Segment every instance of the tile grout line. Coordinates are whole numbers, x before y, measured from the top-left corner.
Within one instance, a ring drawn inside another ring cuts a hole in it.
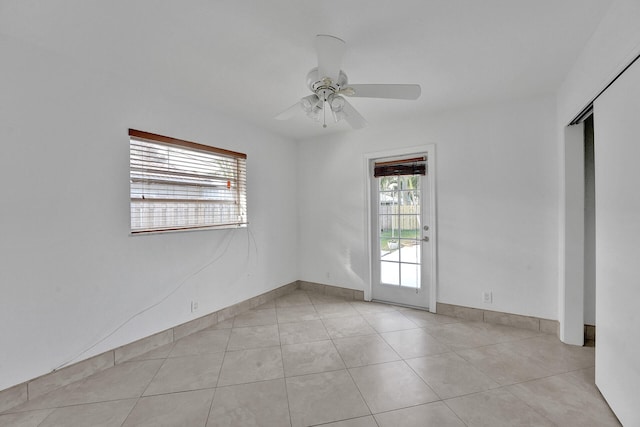
[[[140,397],[139,397],[135,399],[137,400],[128,412],[126,416],[120,425],[120,427],[124,426],[125,425],[127,420],[131,415],[131,414],[137,405],[140,400]],[[44,420],[43,421],[44,423]]]
[[[549,418],[543,413],[534,407],[530,406],[528,402],[514,394],[512,391],[508,389],[508,386],[504,386],[505,391],[517,399],[522,402],[528,407],[543,418],[543,419],[547,420],[553,424],[553,425],[557,425],[554,421]]]
[[[434,388],[434,387],[430,385],[428,381],[422,377],[419,373],[415,371],[415,369],[403,358],[402,360],[416,376],[426,384],[433,392],[433,393],[440,399],[436,401],[443,401],[443,399],[440,395]]]
[[[214,390],[213,394],[205,422],[205,427],[209,422],[209,417],[211,416],[211,412],[215,401],[215,397],[217,392],[219,383],[227,353],[227,351],[233,330],[233,324],[235,321],[236,316],[233,316],[231,324],[232,325],[230,329],[224,351],[223,356],[218,373],[217,379],[213,389]],[[229,320],[228,318],[224,320]]]
[[[451,408],[447,402],[447,400],[451,400],[449,399],[445,400],[440,401],[455,415],[457,419],[461,421],[462,423],[463,424],[468,427],[469,425],[463,420],[462,419],[458,413],[453,410],[453,408]]]
[[[320,320],[328,335],[333,346],[345,367],[344,369],[347,373],[352,382],[358,391],[359,394],[362,401],[366,406],[370,416],[374,419],[374,421],[378,426],[378,424],[374,417],[370,407],[363,395],[358,385],[354,379],[342,355],[337,348],[324,322],[324,319],[320,318]],[[343,369],[332,371],[333,372],[337,372]],[[343,421],[345,420],[337,420],[333,422]],[[359,417],[353,417],[356,418],[361,418]]]
[[[293,425],[290,405],[288,388],[287,383],[287,378],[284,363],[284,359],[282,349],[282,340],[280,334],[280,323],[277,317],[277,305],[275,309],[276,313],[276,325],[278,332],[278,337],[280,344],[280,353],[282,362],[283,376],[283,381],[285,390],[285,394],[287,406],[287,412],[289,416],[289,426],[291,427]]]
[[[373,413],[370,406],[369,405],[364,397],[360,388],[357,383],[354,379],[349,367],[347,365],[344,360],[341,353],[337,350],[337,348],[333,342],[334,347],[336,347],[336,350],[341,358],[345,367],[345,369],[351,380],[354,385],[358,391],[359,394],[362,401],[365,405],[369,411],[369,415],[373,417]],[[375,422],[375,417],[374,420]],[[377,420],[376,423],[377,425]]]
[[[125,424],[127,420],[128,419],[135,408],[144,396],[144,394],[148,389],[150,385],[153,381],[162,367],[164,366],[168,357],[166,357],[162,363],[151,378],[148,383],[144,389],[138,397],[136,397],[136,401],[134,405],[133,405],[125,418],[122,423],[121,426]],[[174,343],[173,338],[173,332],[172,335],[172,340],[171,344],[173,344]],[[122,362],[122,363],[126,363],[129,361],[124,361],[126,362]]]

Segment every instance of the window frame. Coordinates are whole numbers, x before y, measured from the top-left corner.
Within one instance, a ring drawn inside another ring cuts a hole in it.
[[[248,226],[247,214],[246,154],[166,136],[129,128],[130,235],[140,235],[182,231],[239,228]],[[167,156],[166,165],[149,167],[150,159],[145,160],[139,149],[146,143],[166,150]],[[145,218],[142,212],[134,213],[134,209],[145,209],[152,209],[155,218],[154,207],[166,210],[160,215],[161,224],[157,225],[149,216]],[[196,174],[186,160],[170,162],[170,154],[198,157],[198,170]],[[180,221],[167,224],[168,218],[175,218],[165,212],[173,205],[174,213],[178,204],[182,205],[183,213]],[[236,216],[236,220],[216,221],[214,211],[220,212],[223,205],[229,206],[224,215]],[[216,194],[220,193],[222,198],[205,197],[205,186]],[[226,186],[219,186],[212,183],[226,180]],[[193,213],[184,214],[185,209],[194,211],[197,217],[194,221]],[[162,174],[162,185],[158,184],[157,174]],[[200,196],[194,194],[193,189],[200,189]],[[143,185],[147,185],[149,193],[145,194]],[[210,213],[201,214],[201,208]]]

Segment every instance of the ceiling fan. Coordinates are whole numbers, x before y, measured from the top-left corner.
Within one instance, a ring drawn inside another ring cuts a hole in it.
[[[359,97],[415,100],[421,95],[421,87],[416,84],[349,84],[347,76],[340,68],[345,51],[345,41],[330,35],[316,35],[316,46],[318,58],[318,66],[310,70],[307,76],[307,85],[313,94],[307,96],[275,117],[278,120],[287,120],[299,114],[304,113],[311,118],[322,123],[323,127],[327,128],[327,119],[337,122],[343,119],[354,129],[361,129],[368,123],[344,97]]]

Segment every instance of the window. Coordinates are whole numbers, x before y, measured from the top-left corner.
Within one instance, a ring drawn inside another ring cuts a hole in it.
[[[130,143],[130,191],[131,233],[136,234],[162,231],[238,227],[247,226],[246,199],[246,154],[226,150],[140,131],[129,129]]]

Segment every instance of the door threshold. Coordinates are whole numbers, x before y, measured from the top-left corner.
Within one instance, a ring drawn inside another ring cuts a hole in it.
[[[373,302],[391,305],[420,310],[430,312],[429,307],[414,306],[412,305],[399,303],[388,301],[376,299],[372,299],[371,302]]]

